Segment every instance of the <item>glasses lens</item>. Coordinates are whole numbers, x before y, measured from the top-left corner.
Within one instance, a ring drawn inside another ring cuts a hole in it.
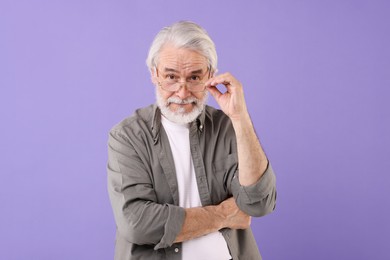
[[[159,83],[159,84],[163,89],[168,91],[175,92],[179,90],[183,84],[184,84],[188,91],[195,92],[201,92],[205,90],[205,86],[203,80],[205,75],[203,75],[203,77],[196,75],[194,75],[188,78],[184,81],[180,81],[180,77],[176,75],[172,74],[167,74],[169,75],[162,75],[162,79]]]
[[[180,89],[180,83],[176,82],[174,83],[165,81],[161,83],[162,88],[168,91],[172,91],[172,92],[176,91]]]
[[[182,84],[179,82],[172,83],[164,81],[159,83],[161,84],[160,85],[164,90],[174,92],[178,91],[181,87]],[[185,87],[189,90],[187,91],[195,92],[199,92],[204,91],[205,87],[204,83],[202,82],[192,83],[194,82],[187,82],[185,85]]]
[[[205,86],[203,82],[196,82],[191,83],[188,83],[187,86],[188,90],[195,92],[199,92],[204,90],[205,88]]]

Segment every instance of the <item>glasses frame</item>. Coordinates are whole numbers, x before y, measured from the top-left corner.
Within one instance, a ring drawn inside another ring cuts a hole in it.
[[[201,92],[205,91],[205,87],[204,82],[205,84],[204,78],[206,77],[203,77],[201,82],[199,82],[200,85],[203,84],[203,86],[202,90],[195,90],[195,91],[191,89],[190,84],[186,79],[184,82],[181,80],[180,80],[172,84],[173,85],[179,84],[178,85],[179,87],[175,90],[170,90],[165,88],[162,83],[164,83],[164,81],[157,81],[158,84],[163,90],[171,92],[175,92],[179,91],[182,86],[182,84],[185,83],[185,87],[186,87],[188,91],[193,92]],[[208,71],[208,77],[207,80],[210,79],[211,75],[211,66],[209,66],[208,65],[207,70],[204,75],[206,75]],[[156,74],[157,78],[159,78],[159,75],[157,66],[154,67]]]

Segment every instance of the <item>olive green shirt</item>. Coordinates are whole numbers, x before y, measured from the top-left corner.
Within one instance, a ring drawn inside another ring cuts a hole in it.
[[[161,124],[161,113],[155,104],[138,110],[134,114],[112,128],[109,135],[108,146],[108,190],[114,214],[117,229],[115,251],[115,260],[145,259],[149,260],[158,259],[181,260],[181,243],[174,243],[175,238],[181,230],[185,216],[185,209],[178,206],[179,202],[178,186],[176,178],[175,167],[167,136]],[[251,186],[241,186],[238,180],[238,167],[237,148],[235,134],[231,120],[221,111],[206,105],[204,112],[195,121],[191,123],[189,137],[192,156],[200,198],[203,206],[210,205],[217,205],[233,195],[241,210],[252,216],[262,216],[274,210],[276,198],[275,176],[270,164],[259,181]],[[233,259],[261,259],[252,231],[248,228],[244,230],[221,229]]]

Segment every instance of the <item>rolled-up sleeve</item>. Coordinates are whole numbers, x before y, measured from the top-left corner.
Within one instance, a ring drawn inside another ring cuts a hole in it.
[[[108,191],[115,218],[118,233],[130,243],[141,245],[145,244],[154,245],[156,250],[162,248],[168,247],[172,245],[184,222],[185,212],[183,208],[168,203],[162,204],[158,203],[151,178],[148,172],[148,167],[138,154],[134,147],[141,140],[131,140],[126,136],[116,129],[110,132],[108,143],[108,163],[107,167],[108,181]]]
[[[271,164],[269,164],[266,170],[260,179],[255,183],[251,185],[247,186],[242,186],[239,182],[238,173],[238,169],[234,175],[231,186],[233,195],[239,208],[246,213],[251,216],[259,217],[267,214],[273,211],[275,207],[276,203],[276,178],[272,168]]]

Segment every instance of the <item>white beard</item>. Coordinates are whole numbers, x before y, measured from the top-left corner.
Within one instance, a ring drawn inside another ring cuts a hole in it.
[[[182,124],[193,122],[203,111],[207,101],[208,96],[208,92],[206,91],[202,99],[198,99],[194,97],[190,97],[183,100],[177,97],[170,97],[165,101],[160,94],[156,87],[156,99],[157,105],[160,109],[163,116],[164,116],[169,120],[175,123]],[[184,108],[180,108],[176,111],[172,111],[169,107],[170,103],[181,104],[186,104],[193,103],[194,105],[192,111],[186,113]]]

